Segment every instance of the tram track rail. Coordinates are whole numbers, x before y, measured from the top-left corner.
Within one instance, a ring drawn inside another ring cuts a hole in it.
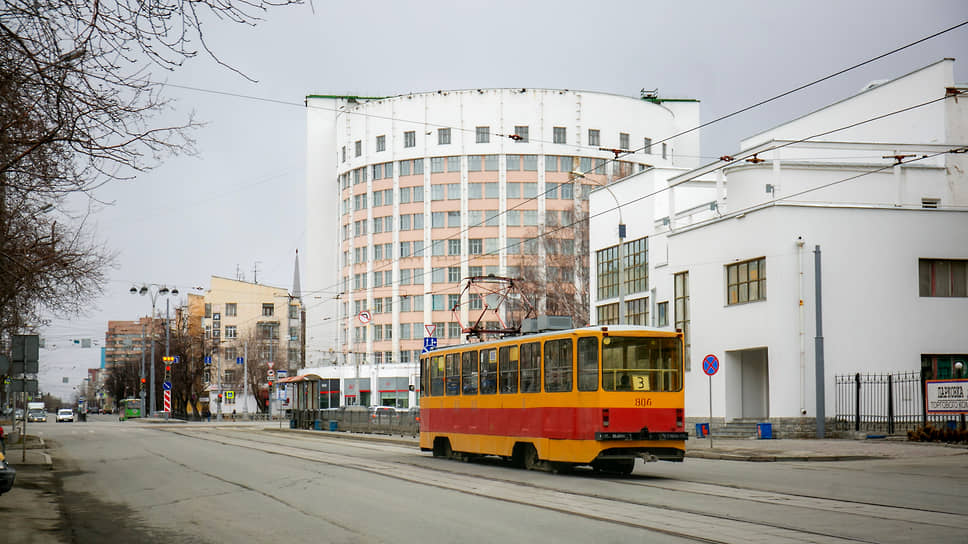
[[[282,441],[264,439],[237,431],[222,429],[199,432],[177,429],[165,429],[182,436],[349,469],[432,487],[613,523],[700,542],[718,543],[785,542],[877,543],[880,539],[855,535],[851,536],[740,516],[585,492],[559,489],[530,482],[470,474],[441,466],[432,468],[417,462],[385,461],[322,451],[302,443],[301,437],[281,437]],[[672,480],[661,483],[639,481],[635,478],[605,478],[607,482],[662,490],[667,492],[717,497],[753,504],[789,507],[868,518],[926,522],[924,515],[930,515],[930,524],[951,524],[958,516],[948,513],[797,495],[699,482]],[[384,451],[389,449],[411,450],[402,445],[353,443],[353,447]]]

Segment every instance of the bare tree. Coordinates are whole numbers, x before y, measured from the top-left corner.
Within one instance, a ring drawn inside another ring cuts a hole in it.
[[[212,20],[253,26],[269,6],[294,3],[298,0],[196,0],[188,3],[181,0],[95,0],[81,3],[58,0],[6,0],[0,4],[0,340],[35,317],[39,305],[56,313],[73,313],[97,294],[112,256],[88,235],[82,218],[58,224],[42,213],[61,203],[68,194],[84,193],[93,199],[93,191],[110,180],[128,180],[151,168],[168,155],[193,151],[189,130],[198,125],[191,117],[171,126],[157,126],[153,118],[168,105],[153,71],[172,71],[202,51],[224,65],[208,46],[202,23]]]
[[[533,298],[540,314],[563,316],[570,316],[575,327],[589,324],[589,298],[588,229],[587,212],[581,217],[565,225],[547,225],[542,236],[536,229],[525,242],[520,255],[513,259],[509,259],[509,264],[516,265],[521,282],[521,290]],[[538,251],[543,248],[544,252],[543,259]]]
[[[124,363],[111,366],[105,379],[104,387],[108,395],[116,401],[126,398],[137,396],[140,388],[140,368],[139,363],[130,362],[132,363]]]

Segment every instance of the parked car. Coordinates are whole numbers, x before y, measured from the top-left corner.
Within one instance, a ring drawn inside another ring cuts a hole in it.
[[[41,410],[34,409],[32,410],[28,410],[27,418],[28,422],[47,422],[47,415],[45,411]]]
[[[59,409],[56,415],[56,421],[59,422],[65,421],[74,422],[74,414],[72,409]]]
[[[376,418],[389,417],[393,416],[396,412],[395,408],[391,406],[375,406],[370,409],[371,418]]]
[[[0,452],[0,495],[11,490],[13,486],[16,474],[16,470],[8,465],[3,454]]]
[[[15,419],[19,421],[24,419],[24,410],[18,407],[15,411]]]

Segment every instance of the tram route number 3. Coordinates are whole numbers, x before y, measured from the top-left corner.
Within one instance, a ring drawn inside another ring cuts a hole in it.
[[[643,376],[639,375],[633,377],[632,388],[637,391],[646,391],[650,390],[649,383],[649,379],[647,376]]]

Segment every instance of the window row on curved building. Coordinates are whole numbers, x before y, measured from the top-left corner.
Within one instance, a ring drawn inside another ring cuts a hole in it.
[[[461,325],[479,314],[483,303],[460,298],[465,277],[490,274],[521,278],[533,288],[540,312],[555,313],[556,297],[575,298],[587,287],[587,197],[589,189],[656,166],[695,166],[698,162],[698,134],[664,140],[698,125],[698,104],[691,100],[642,99],[581,91],[510,89],[488,89],[414,94],[383,98],[307,96],[307,271],[304,291],[307,313],[307,365],[415,362],[431,329],[441,344],[461,341]]]

